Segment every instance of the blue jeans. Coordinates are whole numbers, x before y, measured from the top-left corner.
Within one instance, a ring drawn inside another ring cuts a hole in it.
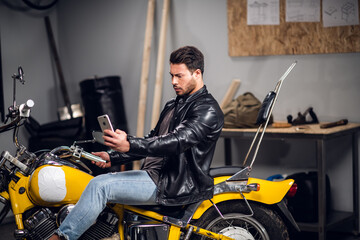
[[[118,203],[128,205],[156,205],[156,185],[145,170],[134,170],[132,171],[110,173],[97,176],[91,180],[85,189],[76,205],[62,223],[57,231],[57,234],[64,237],[69,240],[77,239],[93,224],[94,224],[98,216],[106,206],[107,203]]]

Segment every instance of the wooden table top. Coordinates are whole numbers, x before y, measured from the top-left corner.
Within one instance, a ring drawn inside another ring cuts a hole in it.
[[[343,134],[350,132],[355,132],[360,130],[360,123],[347,123],[349,124],[328,128],[320,128],[320,124],[307,124],[288,127],[280,128],[276,128],[269,125],[266,130],[265,134],[276,135],[280,134],[281,135],[300,135],[304,136],[308,135],[310,136],[317,135],[322,136],[326,135]],[[241,136],[247,133],[256,133],[257,128],[223,128],[222,132],[222,136],[225,137],[237,136]]]

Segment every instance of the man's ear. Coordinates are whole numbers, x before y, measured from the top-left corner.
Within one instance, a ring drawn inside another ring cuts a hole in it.
[[[200,69],[196,69],[193,73],[195,78],[197,79],[201,78],[201,74],[202,76],[201,71]]]

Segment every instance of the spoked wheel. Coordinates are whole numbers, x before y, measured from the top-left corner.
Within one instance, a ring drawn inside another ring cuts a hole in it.
[[[250,217],[245,216],[250,213],[244,202],[237,201],[235,202],[228,202],[218,206],[223,215],[222,218],[214,208],[209,209],[199,220],[196,225],[201,227],[234,239],[237,240],[289,240],[289,235],[287,229],[283,221],[277,213],[270,209],[258,204],[252,203],[251,206],[254,212],[254,215]],[[193,236],[193,239],[199,239],[204,240],[209,238],[201,236]]]
[[[270,239],[267,233],[266,229],[264,229],[260,223],[251,217],[245,218],[243,214],[223,214],[224,219],[219,217],[210,222],[206,229],[219,233],[225,236],[233,238],[237,240],[257,240],[259,239],[264,240],[268,240]]]

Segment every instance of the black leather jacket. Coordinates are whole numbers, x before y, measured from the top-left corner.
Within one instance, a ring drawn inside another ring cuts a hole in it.
[[[212,198],[214,185],[213,180],[209,175],[209,170],[215,149],[216,143],[220,135],[224,122],[224,116],[217,102],[204,86],[203,88],[186,98],[178,97],[167,102],[161,114],[158,122],[155,128],[145,138],[140,138],[128,136],[130,144],[130,150],[126,154],[122,153],[114,152],[110,154],[112,162],[124,163],[148,156],[164,157],[163,165],[158,184],[157,200],[158,204],[165,205],[179,205],[191,203]],[[162,136],[157,136],[160,124],[167,112],[175,107],[175,111],[169,127],[169,133]]]

